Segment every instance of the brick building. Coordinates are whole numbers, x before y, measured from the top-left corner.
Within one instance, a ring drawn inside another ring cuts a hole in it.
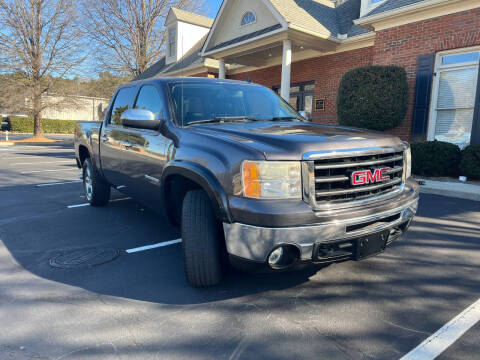
[[[402,124],[391,132],[407,140],[416,139],[441,140],[455,143],[463,147],[471,143],[480,143],[480,94],[479,88],[480,30],[480,0],[351,0],[341,1],[319,0],[224,0],[210,30],[204,33],[184,56],[179,58],[176,71],[169,71],[164,58],[143,76],[210,76],[251,81],[271,87],[298,109],[306,111],[315,122],[336,123],[336,100],[339,83],[344,73],[359,66],[396,64],[404,67],[407,71],[410,89],[410,106],[406,117]],[[167,20],[167,28],[173,39],[175,28],[180,28],[175,21]],[[203,26],[209,25],[204,17]]]

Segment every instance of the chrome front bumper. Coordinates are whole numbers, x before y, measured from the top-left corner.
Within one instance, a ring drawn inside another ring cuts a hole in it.
[[[369,234],[397,227],[410,221],[416,213],[418,206],[418,194],[415,199],[400,207],[368,216],[339,221],[335,221],[309,226],[277,228],[258,227],[239,223],[223,223],[227,250],[229,254],[244,259],[259,262],[266,262],[268,256],[272,250],[281,245],[294,245],[299,249],[301,260],[312,260],[314,245],[342,240],[353,239]],[[381,219],[395,217],[395,221],[385,222]]]

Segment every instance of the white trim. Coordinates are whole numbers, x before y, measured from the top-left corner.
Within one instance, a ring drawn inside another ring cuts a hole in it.
[[[441,60],[443,56],[453,54],[458,54],[474,52],[480,52],[480,46],[456,49],[439,52],[436,54],[434,70],[434,77],[430,105],[428,126],[427,135],[427,140],[431,141],[435,140],[435,134],[437,115],[437,110],[438,96],[440,77],[438,73],[443,70],[453,70],[465,68],[469,68],[478,67],[478,63],[461,63],[457,65],[441,65]],[[477,92],[479,87],[477,83]]]
[[[213,24],[210,30],[201,52],[202,57],[204,57],[206,53],[205,52],[206,48],[207,49],[218,22],[229,0],[223,0],[220,8],[216,16]]]
[[[282,26],[284,29],[288,28],[288,23],[285,19],[272,3],[268,0],[263,0],[264,5],[269,9]]]

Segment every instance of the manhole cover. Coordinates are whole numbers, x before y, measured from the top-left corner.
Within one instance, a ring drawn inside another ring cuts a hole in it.
[[[117,249],[109,248],[104,249],[92,248],[80,249],[60,254],[50,259],[49,263],[53,267],[65,269],[73,269],[85,267],[91,267],[107,263],[115,259],[119,256],[119,252]]]

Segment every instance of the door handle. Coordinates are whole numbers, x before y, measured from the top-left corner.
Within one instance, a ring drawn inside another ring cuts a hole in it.
[[[105,143],[109,140],[108,136],[104,135],[101,137],[102,142]]]

